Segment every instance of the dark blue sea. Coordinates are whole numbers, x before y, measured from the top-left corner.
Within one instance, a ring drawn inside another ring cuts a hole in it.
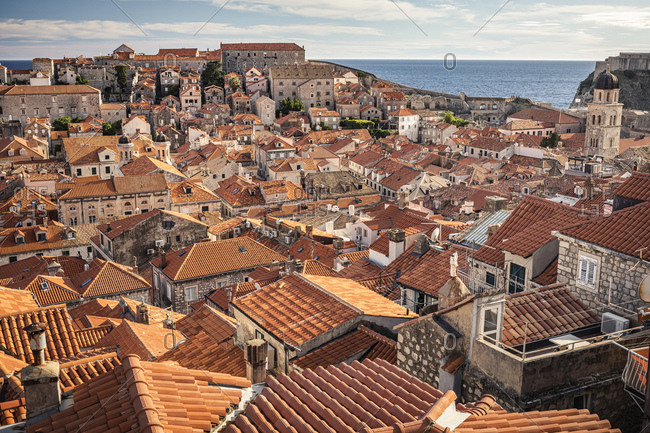
[[[589,61],[502,61],[480,60],[459,60],[455,62],[451,57],[445,62],[441,60],[346,60],[327,59],[333,62],[370,72],[379,77],[408,86],[447,93],[456,94],[463,92],[469,96],[507,97],[514,96],[527,97],[535,101],[551,102],[557,108],[568,108],[574,97],[579,84],[583,80],[595,69],[595,62]]]
[[[344,60],[330,59],[330,61],[366,71],[385,79],[412,87],[454,94],[464,93],[470,96],[480,96],[503,97],[516,96],[527,97],[535,101],[551,102],[557,108],[567,108],[571,103],[579,84],[583,80],[594,70],[595,62],[587,61],[502,61],[480,60],[459,60],[455,62],[449,57],[446,62],[442,60]],[[31,69],[31,60],[0,60],[0,64],[10,69]]]

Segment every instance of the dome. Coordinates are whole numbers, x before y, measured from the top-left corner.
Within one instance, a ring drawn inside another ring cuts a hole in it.
[[[119,138],[118,143],[121,144],[128,144],[130,142],[128,137],[125,135],[123,135]]]
[[[155,141],[158,142],[167,142],[168,140],[165,134],[164,133],[161,133],[157,134]]]
[[[595,82],[595,89],[602,90],[611,90],[619,88],[619,81],[617,77],[613,74],[608,70],[602,72],[597,78]]]

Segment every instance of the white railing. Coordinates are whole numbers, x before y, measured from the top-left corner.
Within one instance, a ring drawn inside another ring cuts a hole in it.
[[[647,377],[648,359],[632,350],[628,350],[628,360],[622,374],[622,379],[625,385],[637,391],[643,395],[645,395]]]

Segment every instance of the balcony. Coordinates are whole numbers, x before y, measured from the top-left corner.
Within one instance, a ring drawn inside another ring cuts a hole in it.
[[[639,398],[644,399],[645,397],[648,362],[648,354],[649,350],[647,346],[646,348],[641,348],[629,350],[627,363],[623,371],[622,377],[626,390],[629,392],[637,394]]]

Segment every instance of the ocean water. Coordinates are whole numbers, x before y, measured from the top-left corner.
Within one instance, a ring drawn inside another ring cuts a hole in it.
[[[469,96],[509,97],[514,96],[526,97],[536,101],[550,102],[557,108],[567,108],[571,103],[580,82],[586,78],[595,69],[595,62],[589,61],[502,61],[480,60],[455,60],[449,57],[446,62],[442,60],[346,60],[326,59],[329,61],[369,72],[381,78],[412,87],[454,94],[464,93]]]
[[[535,101],[551,102],[557,108],[567,108],[572,101],[579,84],[583,80],[594,70],[595,62],[587,61],[502,61],[480,60],[460,60],[456,62],[448,57],[446,62],[442,60],[347,60],[326,59],[329,61],[370,72],[381,78],[412,87],[454,94],[464,93],[470,96],[506,97],[513,96],[527,97]],[[0,60],[0,64],[10,69],[31,69],[31,60]]]

